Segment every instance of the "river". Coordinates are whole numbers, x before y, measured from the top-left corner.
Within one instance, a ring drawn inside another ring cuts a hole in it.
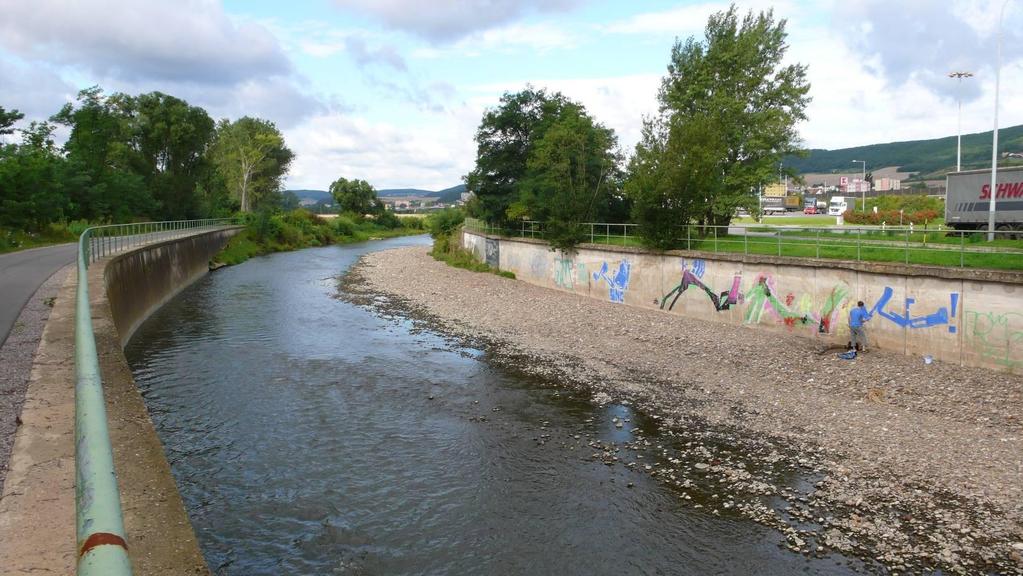
[[[238,575],[277,574],[861,574],[863,564],[841,556],[809,557],[785,550],[780,533],[736,516],[712,514],[654,478],[620,464],[608,465],[593,457],[592,442],[626,444],[640,433],[645,441],[661,442],[656,425],[620,403],[600,407],[571,392],[488,365],[484,354],[419,327],[401,317],[378,313],[337,298],[337,278],[365,252],[428,242],[425,236],[311,249],[262,257],[210,274],[178,295],[140,327],[125,351],[165,449],[204,554],[213,574]]]

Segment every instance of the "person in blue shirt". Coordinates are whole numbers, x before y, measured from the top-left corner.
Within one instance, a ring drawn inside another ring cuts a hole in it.
[[[850,311],[849,316],[849,324],[851,336],[850,349],[866,352],[867,344],[865,324],[870,318],[870,314],[865,308],[864,301],[858,301],[857,306]]]

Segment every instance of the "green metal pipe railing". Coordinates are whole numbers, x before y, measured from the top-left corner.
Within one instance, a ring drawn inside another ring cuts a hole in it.
[[[101,258],[142,245],[180,237],[231,223],[229,218],[184,221],[125,224],[93,227],[85,230],[79,238],[77,263],[78,275],[75,321],[75,404],[77,575],[82,576],[131,576],[132,570],[127,551],[127,544],[108,428],[100,369],[92,323],[88,281],[89,264]]]

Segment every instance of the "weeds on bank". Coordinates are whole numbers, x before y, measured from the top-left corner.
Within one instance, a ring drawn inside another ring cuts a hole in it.
[[[29,231],[0,228],[0,253],[6,253],[31,248],[77,241],[79,235],[87,228],[96,224],[83,220],[66,222],[55,222],[48,224],[42,229],[38,231]]]
[[[350,243],[424,233],[423,223],[418,219],[399,219],[390,214],[390,218],[373,219],[353,214],[343,214],[328,220],[303,209],[299,209],[282,214],[260,213],[245,215],[245,229],[233,237],[214,260],[229,265],[237,264],[255,256],[277,252],[334,244]]]
[[[512,272],[499,270],[477,260],[474,254],[459,246],[455,238],[457,227],[461,225],[461,220],[456,220],[447,216],[440,216],[441,219],[448,219],[447,225],[440,226],[435,222],[429,223],[434,242],[430,255],[436,260],[444,262],[451,266],[477,272],[486,272],[493,273],[506,278],[514,279],[516,275]]]

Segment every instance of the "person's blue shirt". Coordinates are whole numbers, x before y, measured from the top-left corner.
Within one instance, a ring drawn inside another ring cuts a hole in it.
[[[856,328],[862,327],[867,320],[869,320],[870,314],[863,308],[858,306],[850,312],[849,319],[849,327]]]

